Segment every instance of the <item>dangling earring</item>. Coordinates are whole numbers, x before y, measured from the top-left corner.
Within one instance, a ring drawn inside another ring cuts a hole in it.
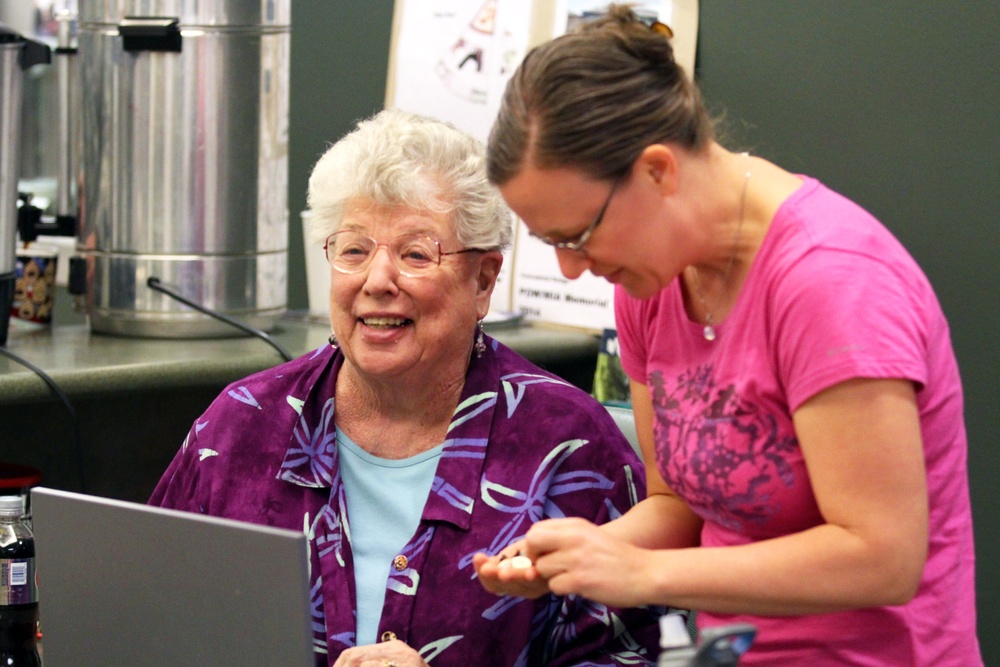
[[[338,341],[335,334],[333,333],[332,332],[328,339],[329,344],[333,347],[335,347],[338,345]]]
[[[478,335],[474,347],[477,359],[480,358],[487,348],[484,341],[484,336],[482,320],[479,320],[478,325]]]

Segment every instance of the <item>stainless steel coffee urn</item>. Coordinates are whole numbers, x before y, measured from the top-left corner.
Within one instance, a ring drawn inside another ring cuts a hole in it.
[[[23,71],[35,64],[50,62],[50,51],[48,46],[22,36],[0,22],[0,345],[6,344],[15,283],[19,165],[19,155],[21,136],[22,96]]]
[[[129,336],[183,338],[238,335],[242,332],[151,289],[146,282],[153,277],[189,300],[255,328],[270,329],[287,304],[287,174],[290,31],[290,0],[80,0],[78,36],[82,94],[82,131],[79,248],[87,263],[87,312],[94,332]]]

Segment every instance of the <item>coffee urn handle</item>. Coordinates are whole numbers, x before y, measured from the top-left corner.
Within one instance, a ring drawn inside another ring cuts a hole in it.
[[[119,33],[123,39],[123,49],[128,52],[149,51],[174,52],[182,52],[182,39],[178,17],[152,17],[126,16],[119,26]]]
[[[48,45],[31,39],[26,38],[22,47],[18,54],[18,63],[22,70],[26,70],[35,65],[42,64],[49,64],[51,61],[51,51]]]

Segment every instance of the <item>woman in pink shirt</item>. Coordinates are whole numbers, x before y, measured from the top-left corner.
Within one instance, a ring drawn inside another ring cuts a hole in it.
[[[481,580],[489,590],[530,596],[552,591],[621,606],[660,604],[698,610],[699,628],[748,621],[759,631],[741,665],[906,665],[967,667],[982,664],[975,629],[974,562],[961,383],[944,316],[926,277],[897,240],[869,213],[811,178],[791,173],[759,157],[730,152],[717,142],[697,90],[676,63],[668,40],[639,21],[629,9],[614,5],[607,16],[529,52],[509,84],[489,144],[489,175],[535,237],[554,247],[563,273],[572,279],[588,270],[616,284],[616,313],[624,367],[631,379],[634,412],[647,465],[648,497],[616,521],[598,527],[578,518],[540,522],[504,554],[474,560]],[[521,549],[535,562],[529,569],[500,568],[499,559]]]

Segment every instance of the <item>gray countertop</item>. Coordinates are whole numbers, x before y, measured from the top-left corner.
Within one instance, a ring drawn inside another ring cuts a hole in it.
[[[148,339],[116,337],[92,333],[82,315],[75,322],[66,314],[48,329],[27,330],[21,322],[10,330],[6,349],[49,375],[68,400],[62,405],[53,390],[34,372],[0,354],[0,461],[30,466],[43,471],[45,486],[144,503],[193,423],[226,384],[284,361],[280,353],[265,341],[250,336],[214,339]],[[588,391],[593,381],[600,338],[593,334],[526,325],[507,328],[487,328],[491,335],[537,364]],[[326,344],[330,324],[293,313],[278,321],[270,335],[294,357]]]
[[[44,371],[70,397],[96,397],[122,392],[141,392],[191,386],[222,385],[283,361],[281,355],[264,341],[254,337],[184,340],[124,338],[92,333],[86,324],[68,324],[45,329],[29,330],[11,326],[6,349]],[[591,333],[549,329],[535,324],[487,330],[494,337],[534,362],[555,372],[573,367],[578,362],[596,359],[599,338]],[[51,399],[50,389],[35,373],[8,358],[0,356],[0,406]],[[324,344],[329,334],[329,324],[293,313],[281,319],[270,334],[295,357]]]

